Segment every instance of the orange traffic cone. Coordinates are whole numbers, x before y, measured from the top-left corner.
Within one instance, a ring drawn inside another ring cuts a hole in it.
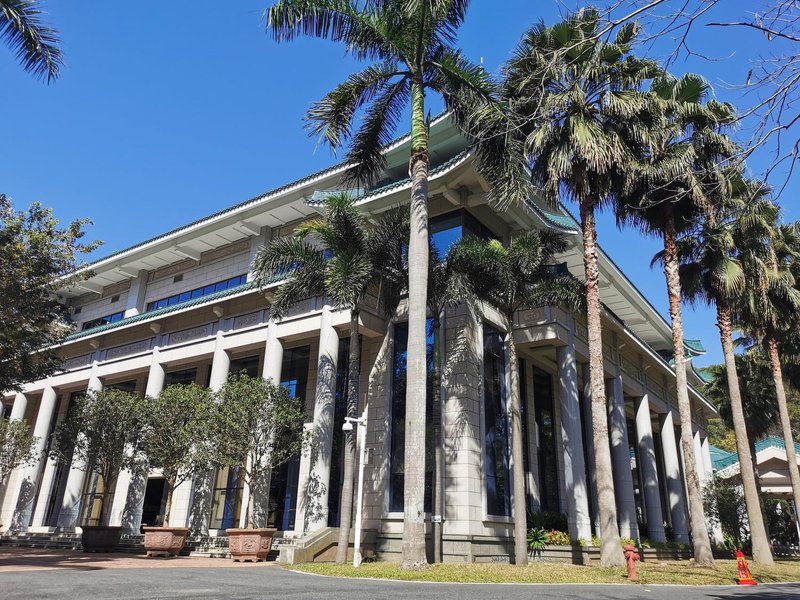
[[[741,551],[736,551],[738,575],[737,582],[738,585],[757,585],[757,581],[752,578],[743,552]]]

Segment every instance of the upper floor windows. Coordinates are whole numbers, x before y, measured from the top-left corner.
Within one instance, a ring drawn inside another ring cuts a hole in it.
[[[432,218],[430,222],[430,230],[433,243],[443,258],[452,246],[466,235],[472,235],[482,240],[499,239],[496,235],[473,216],[467,210],[457,210]]]
[[[147,312],[170,306],[193,299],[235,287],[246,283],[247,279],[247,274],[242,274],[231,278],[177,294],[147,303]]]
[[[115,313],[114,313],[84,322],[81,327],[82,330],[86,330],[103,325],[116,322],[122,320],[124,317],[124,311],[120,311]]]

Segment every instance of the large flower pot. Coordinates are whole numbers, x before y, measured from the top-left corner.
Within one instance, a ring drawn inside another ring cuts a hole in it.
[[[122,526],[83,526],[81,540],[84,552],[112,552],[117,548],[122,532]]]
[[[143,527],[144,535],[144,546],[148,556],[177,556],[184,547],[186,539],[189,529],[180,527]]]
[[[259,528],[255,529],[235,528],[226,530],[228,537],[230,557],[235,561],[262,561],[266,560],[272,544],[273,537],[277,530],[273,528]]]

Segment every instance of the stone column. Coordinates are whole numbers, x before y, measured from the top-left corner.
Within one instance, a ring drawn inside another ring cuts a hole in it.
[[[55,479],[60,468],[59,460],[55,458],[46,458],[43,473],[41,478],[40,489],[35,507],[31,524],[31,530],[35,530],[44,527],[47,514],[48,507],[53,498],[53,494],[58,494],[58,489],[54,488]],[[58,414],[55,415],[56,423],[60,423],[66,417],[69,399],[69,394],[66,394],[58,405],[59,409]]]
[[[702,451],[702,442],[699,429],[695,429],[693,433],[694,451],[695,461],[698,479],[701,491],[707,480],[708,475],[706,471]]]
[[[710,443],[707,435],[701,439],[702,453],[702,460],[706,477],[706,482],[713,478],[713,466],[710,451]],[[709,533],[714,541],[716,543],[721,545],[724,541],[721,526],[717,521]]]
[[[82,493],[87,474],[87,466],[79,457],[73,457],[66,484],[58,520],[58,527],[72,528],[78,525],[82,501]],[[103,388],[103,384],[98,375],[98,364],[96,359],[92,366],[86,392],[100,392]]]
[[[328,525],[328,506],[335,407],[339,336],[332,323],[331,307],[327,304],[323,308],[321,316],[314,412],[311,427],[311,445],[307,461],[301,460],[301,476],[296,529],[302,534],[314,532]]]
[[[119,508],[122,507],[120,523],[126,533],[138,533],[140,529],[144,498],[147,483],[149,468],[147,462],[143,461],[134,472],[127,469],[120,472],[117,482],[112,509],[113,514],[115,506],[119,515]],[[166,375],[165,366],[160,363],[160,355],[158,347],[154,347],[144,396],[157,397],[163,389]]]
[[[568,525],[570,538],[574,540],[582,539],[588,542],[591,540],[591,522],[589,513],[581,423],[580,406],[578,392],[577,369],[574,345],[557,347],[557,360],[559,371],[559,392],[561,432],[563,442],[564,470],[567,505]]]
[[[582,364],[582,370],[584,385],[584,402],[582,408],[582,416],[588,428],[588,434],[586,437],[586,452],[588,471],[590,476],[588,483],[591,487],[591,504],[592,510],[594,531],[599,533],[600,529],[598,498],[596,479],[594,442],[592,419],[592,399],[590,379],[590,368],[588,363]]]
[[[34,505],[37,489],[42,471],[47,458],[45,452],[51,425],[58,397],[54,388],[48,385],[43,392],[32,436],[36,439],[33,449],[35,459],[34,463],[25,467],[23,473],[21,483],[18,487],[18,495],[16,503],[16,509],[11,524],[12,529],[16,531],[26,531],[29,527]]]
[[[13,470],[9,477],[4,490],[2,508],[0,512],[0,522],[6,531],[11,528],[24,472],[24,467]],[[11,413],[9,417],[10,421],[23,421],[24,419],[28,401],[26,396],[21,393],[17,393],[14,400]]]
[[[673,413],[671,409],[661,417],[661,442],[666,483],[673,532],[676,541],[688,543],[689,539],[688,532],[686,509],[678,451],[676,440]]]
[[[143,312],[145,308],[145,297],[146,293],[148,272],[145,270],[140,270],[135,278],[131,278],[131,284],[128,293],[124,315],[125,318],[137,315]]]
[[[648,538],[652,541],[662,542],[666,540],[661,506],[656,454],[653,438],[650,408],[648,395],[646,393],[636,401],[636,431],[643,485],[643,492],[648,532]]]
[[[283,354],[283,343],[278,337],[278,324],[271,318],[268,327],[263,370],[262,375],[264,379],[271,380],[276,384],[280,383]],[[269,486],[269,478],[265,481],[259,482],[257,489],[254,489],[253,509],[256,513],[255,520],[257,524],[265,524],[268,512]],[[250,487],[245,481],[242,492],[242,503],[240,517],[240,527],[245,527],[247,523],[247,508],[251,491]]]
[[[614,485],[618,515],[620,535],[626,538],[639,539],[635,499],[632,477],[631,462],[625,404],[622,386],[621,376],[617,376],[606,381],[607,387],[610,391],[610,400],[608,404],[609,420],[609,432],[614,480]]]
[[[207,535],[213,501],[213,495],[215,472],[213,468],[206,476],[199,475],[192,481],[185,482],[176,488],[173,498],[172,520],[176,524],[182,520],[186,527],[189,527],[193,535]],[[209,389],[213,392],[218,392],[226,382],[229,373],[231,360],[229,354],[224,348],[224,330],[221,326],[216,335],[209,382]]]

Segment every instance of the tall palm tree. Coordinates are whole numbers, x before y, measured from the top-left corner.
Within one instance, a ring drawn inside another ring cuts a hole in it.
[[[716,197],[720,197],[724,184],[723,163],[735,155],[737,148],[720,130],[735,120],[735,113],[730,105],[707,99],[711,88],[699,75],[687,74],[680,78],[664,73],[654,79],[650,88],[651,103],[645,119],[647,124],[644,141],[626,176],[625,191],[617,207],[617,221],[631,223],[646,233],[662,238],[664,251],[660,254],[667,286],[672,335],[677,400],[681,425],[681,437],[695,560],[699,565],[713,566],[713,556],[706,526],[693,442],[692,414],[688,388],[681,304],[681,284],[679,274],[678,240],[681,233],[691,228],[704,210],[710,210]],[[763,543],[768,552],[768,543],[764,535]],[[762,559],[767,561],[767,555],[762,553]]]
[[[634,24],[625,25],[610,42],[599,39],[599,17],[596,11],[586,8],[551,28],[540,24],[525,33],[512,59],[506,64],[502,95],[508,106],[507,146],[522,148],[529,161],[533,179],[552,203],[556,203],[561,193],[575,200],[579,207],[582,232],[592,407],[592,427],[594,440],[601,546],[601,563],[607,567],[624,563],[617,520],[609,440],[602,349],[602,336],[597,237],[595,210],[612,203],[621,171],[634,160],[631,145],[637,134],[631,131],[635,116],[647,106],[647,96],[639,90],[642,83],[659,71],[654,62],[637,59],[631,52],[639,28]],[[512,165],[510,172],[513,180],[517,168]]]
[[[763,238],[755,240],[749,251],[758,261],[761,269],[753,269],[747,283],[746,290],[737,305],[738,318],[750,336],[762,344],[769,360],[778,404],[779,414],[789,465],[795,465],[797,460],[783,379],[783,370],[781,356],[781,342],[792,342],[798,333],[797,315],[800,310],[800,291],[797,287],[800,273],[800,223],[779,224],[777,209],[774,215],[772,240],[763,244]],[[790,476],[795,504],[800,506],[800,472],[796,469],[790,469]]]
[[[514,522],[515,540],[515,564],[526,565],[528,560],[525,511],[526,502],[522,436],[522,413],[518,361],[514,339],[514,315],[520,308],[553,305],[579,311],[584,305],[584,295],[581,283],[570,276],[557,273],[551,265],[554,255],[566,250],[567,244],[563,235],[547,230],[526,232],[515,238],[507,249],[498,240],[482,241],[472,237],[465,238],[453,247],[448,257],[453,269],[468,278],[470,288],[485,302],[498,310],[502,318],[501,326],[505,336],[507,361],[511,384],[508,399],[508,410],[511,422],[511,431],[513,474],[513,503],[516,513]]]
[[[753,559],[760,564],[774,564],[758,492],[758,484],[753,459],[753,444],[764,427],[753,428],[767,412],[761,407],[756,416],[751,414],[757,404],[751,400],[745,404],[740,383],[741,379],[738,367],[743,360],[735,355],[733,338],[734,318],[733,308],[743,291],[748,275],[756,265],[751,264],[755,256],[747,251],[747,245],[769,230],[777,207],[764,198],[766,189],[762,182],[744,180],[737,173],[732,180],[731,195],[724,204],[716,205],[710,218],[705,219],[700,226],[683,237],[678,243],[682,295],[691,302],[701,301],[715,306],[724,358],[724,370],[710,388],[710,395],[720,397],[720,386],[725,384],[729,419],[734,429],[743,487],[751,534]]]
[[[370,229],[366,218],[355,205],[348,193],[329,195],[323,202],[325,216],[300,224],[292,236],[280,238],[261,248],[254,259],[255,282],[262,288],[275,280],[276,276],[288,275],[287,279],[275,292],[271,309],[273,315],[279,318],[300,300],[316,296],[325,296],[336,310],[350,310],[350,327],[346,416],[356,417],[358,409],[361,351],[360,346],[359,323],[360,309],[368,293],[376,291],[386,267],[382,260],[402,252],[397,235],[396,213],[390,210],[374,229]],[[340,565],[346,561],[352,515],[353,499],[354,448],[352,431],[346,433],[340,513],[340,528],[336,560]]]
[[[359,60],[373,61],[368,67],[354,74],[312,106],[308,113],[309,130],[335,149],[349,143],[347,158],[352,165],[346,176],[350,181],[373,183],[386,165],[382,148],[390,141],[399,123],[406,105],[410,103],[411,131],[409,170],[411,182],[408,303],[409,307],[405,443],[403,566],[412,568],[426,564],[424,491],[425,455],[417,450],[425,444],[426,396],[426,311],[428,263],[428,208],[429,144],[426,117],[426,93],[433,92],[442,96],[446,108],[459,118],[490,101],[492,88],[488,75],[481,67],[471,64],[454,45],[456,33],[463,21],[469,2],[465,0],[390,0],[379,2],[351,0],[280,0],[267,10],[268,26],[277,41],[290,41],[301,35],[330,39],[344,44],[348,54]],[[355,134],[353,120],[363,112],[363,119]]]
[[[60,41],[57,31],[45,24],[41,17],[43,12],[37,0],[0,0],[0,36],[11,48],[25,71],[49,83],[57,78],[63,65],[63,58],[60,46]]]

